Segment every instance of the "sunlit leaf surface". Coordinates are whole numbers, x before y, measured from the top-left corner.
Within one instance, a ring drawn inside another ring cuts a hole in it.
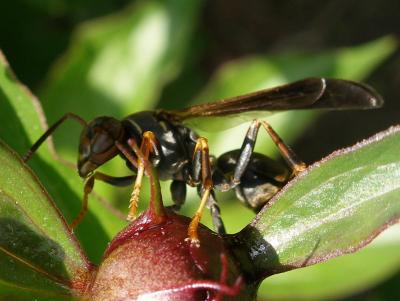
[[[369,245],[365,248],[360,250],[355,253],[342,256],[332,259],[322,264],[319,264],[281,274],[275,275],[266,279],[259,291],[260,300],[269,300],[282,299],[289,300],[295,298],[299,300],[322,299],[334,299],[347,296],[351,292],[358,292],[366,290],[394,275],[400,270],[400,258],[399,254],[400,246],[400,225],[395,225],[384,232]]]

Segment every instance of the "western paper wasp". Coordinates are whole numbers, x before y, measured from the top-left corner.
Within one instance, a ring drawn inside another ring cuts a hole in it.
[[[219,215],[219,210],[213,194],[213,188],[224,191],[235,188],[238,197],[251,207],[260,207],[294,175],[305,169],[305,164],[299,160],[265,121],[254,119],[253,113],[265,115],[270,112],[303,109],[366,109],[380,107],[383,103],[381,97],[371,88],[365,84],[344,80],[325,78],[308,78],[293,83],[240,96],[178,110],[162,110],[137,112],[120,120],[106,116],[98,117],[88,123],[75,114],[67,113],[47,130],[30,149],[23,159],[27,161],[52,132],[67,119],[78,121],[83,127],[80,139],[78,166],[79,175],[85,179],[83,203],[80,213],[71,226],[73,228],[79,223],[87,210],[88,195],[92,190],[96,179],[117,186],[134,185],[130,203],[129,220],[134,218],[144,171],[143,160],[148,158],[158,171],[161,180],[172,180],[171,189],[172,197],[177,210],[186,199],[186,185],[198,187],[201,197],[200,205],[193,218],[188,231],[188,237],[193,243],[198,243],[197,228],[204,208],[208,201],[216,230],[220,233],[224,233],[224,228]],[[212,162],[210,158],[207,139],[199,136],[187,123],[200,118],[230,117],[248,115],[249,112],[253,120],[245,137],[241,148],[224,154]],[[286,167],[261,154],[254,154],[253,150],[260,126],[264,127],[277,145],[287,163]],[[117,155],[122,157],[133,174],[125,177],[114,177],[100,172],[96,169]],[[134,156],[134,161],[126,158],[133,155],[132,148],[139,145],[141,156]]]

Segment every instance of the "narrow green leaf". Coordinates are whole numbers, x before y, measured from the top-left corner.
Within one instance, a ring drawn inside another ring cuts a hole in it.
[[[364,44],[357,47],[355,53],[353,48],[348,49],[344,48],[339,56],[337,57],[335,65],[335,72],[342,75],[342,77],[346,79],[361,80],[379,65],[383,60],[391,55],[398,46],[398,41],[391,36],[385,36],[369,43]]]
[[[352,147],[338,151],[311,166],[303,173],[292,181],[272,200],[271,204],[260,212],[250,226],[243,230],[235,239],[235,244],[239,245],[237,254],[251,266],[251,274],[256,278],[263,277],[295,268],[311,265],[347,253],[353,252],[364,246],[390,225],[399,221],[400,215],[400,158],[397,153],[400,146],[400,125],[380,133]]]
[[[28,292],[30,297],[47,297],[51,296],[63,299],[72,294],[72,289],[84,288],[84,283],[90,276],[90,264],[79,245],[76,239],[70,232],[63,218],[34,174],[21,160],[17,154],[12,151],[0,140],[0,268],[0,299],[7,297],[11,300],[22,297]]]

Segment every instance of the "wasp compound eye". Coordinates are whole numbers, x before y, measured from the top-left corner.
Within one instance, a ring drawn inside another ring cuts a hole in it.
[[[93,139],[91,147],[91,150],[93,154],[99,154],[105,152],[114,146],[115,143],[113,138],[108,135],[108,133],[98,133]]]

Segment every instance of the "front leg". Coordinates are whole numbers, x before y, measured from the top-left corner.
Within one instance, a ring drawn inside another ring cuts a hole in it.
[[[115,177],[99,172],[94,172],[91,176],[86,179],[84,186],[84,193],[82,202],[82,206],[79,213],[70,226],[72,232],[79,224],[82,221],[88,210],[88,195],[92,192],[95,182],[95,180],[99,180],[112,185],[121,187],[130,185],[133,182],[134,176],[119,177]]]
[[[134,152],[137,157],[137,161],[133,156],[131,152],[123,145],[119,142],[115,142],[117,147],[132,164],[136,163],[137,169],[137,173],[136,178],[131,196],[129,203],[129,212],[126,220],[132,221],[135,219],[137,210],[141,187],[142,182],[145,169],[145,161],[148,161],[150,153],[154,153],[159,156],[158,150],[156,146],[157,141],[153,132],[146,131],[143,136],[140,148],[137,145],[134,139],[128,139],[128,144]]]

